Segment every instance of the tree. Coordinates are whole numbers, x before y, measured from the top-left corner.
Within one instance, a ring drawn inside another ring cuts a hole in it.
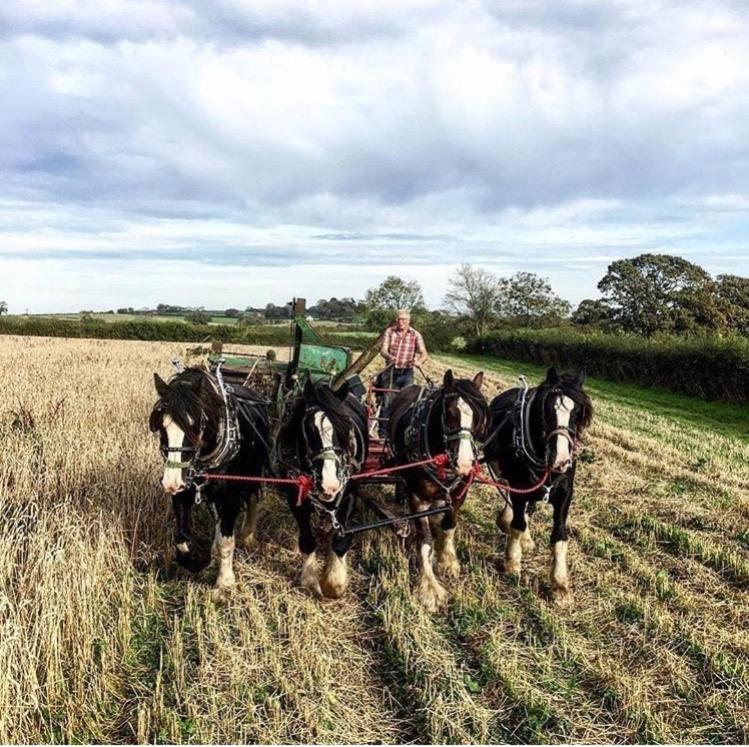
[[[470,320],[476,336],[481,337],[488,331],[490,323],[495,317],[500,294],[497,279],[493,274],[481,268],[475,268],[468,264],[463,264],[449,281],[449,289],[445,296],[444,302],[450,310]]]
[[[229,308],[225,310],[224,315],[228,318],[237,318],[237,319],[241,317],[242,313],[239,309],[233,308]]]
[[[277,306],[273,303],[267,303],[265,310],[265,316],[267,320],[290,319],[293,317],[293,311],[292,304],[288,303],[283,306]]]
[[[606,302],[599,299],[583,299],[571,316],[572,323],[577,326],[606,327],[610,326],[612,319],[612,309]]]
[[[8,307],[6,302],[4,301],[0,301],[0,316],[8,313]]]
[[[526,327],[548,325],[557,323],[570,314],[571,307],[569,303],[554,293],[548,280],[533,273],[520,271],[508,278],[500,278],[498,283],[499,291],[496,311],[498,315],[512,322]]]
[[[613,262],[597,286],[604,295],[604,301],[611,306],[614,319],[623,329],[650,337],[659,332],[685,332],[708,328],[714,330],[726,326],[726,320],[721,308],[712,278],[704,269],[680,257],[658,254],[644,254],[637,257]]]
[[[732,275],[724,274],[717,276],[716,291],[725,311],[728,322],[728,326],[743,335],[749,335],[749,278]]]
[[[187,312],[184,316],[185,321],[196,324],[209,324],[212,319],[211,315],[206,312],[203,308],[200,308]]]
[[[380,329],[391,320],[395,312],[399,309],[407,309],[414,315],[422,312],[426,309],[420,285],[417,281],[405,281],[395,276],[388,276],[378,287],[368,290],[365,295],[366,324],[371,329]]]

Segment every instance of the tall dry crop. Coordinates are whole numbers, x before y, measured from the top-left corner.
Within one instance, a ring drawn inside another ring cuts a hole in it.
[[[413,569],[392,535],[374,533],[355,544],[351,593],[339,602],[313,600],[297,588],[296,533],[286,509],[270,492],[261,507],[258,548],[236,557],[238,588],[225,605],[212,601],[210,572],[193,578],[173,569],[168,554],[172,531],[169,505],[157,488],[160,460],[146,421],[153,400],[152,371],[168,375],[170,356],[185,353],[181,345],[151,343],[0,337],[0,740],[5,742],[62,740],[211,742],[469,741],[746,741],[749,728],[749,635],[746,631],[749,560],[749,448],[745,439],[705,420],[698,425],[630,397],[597,396],[597,421],[589,437],[572,514],[571,572],[576,608],[561,614],[549,604],[545,579],[549,516],[542,508],[533,521],[538,550],[528,557],[520,582],[509,582],[501,573],[502,551],[494,520],[499,504],[490,490],[473,493],[462,516],[458,547],[464,569],[446,612],[430,617],[412,600]],[[512,383],[507,368],[498,365],[489,378],[490,391]],[[432,367],[435,374],[447,363],[468,374],[465,361],[442,359]]]

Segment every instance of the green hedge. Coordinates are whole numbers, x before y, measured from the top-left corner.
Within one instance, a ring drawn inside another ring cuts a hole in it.
[[[289,326],[262,326],[212,325],[195,324],[179,321],[132,320],[119,322],[106,322],[94,319],[89,321],[35,317],[7,317],[0,317],[0,334],[59,337],[186,342],[199,342],[207,338],[231,343],[283,346],[290,344]],[[323,330],[324,337],[332,343],[355,349],[367,347],[375,337],[363,331],[355,334]]]
[[[590,374],[624,382],[661,387],[672,391],[708,399],[717,399],[736,402],[749,402],[749,340],[737,337],[664,337],[648,339],[632,335],[609,335],[601,333],[582,333],[563,328],[542,330],[499,330],[471,342],[468,349],[473,353],[492,354],[504,358],[534,362],[543,365],[554,365],[567,369],[585,367]]]

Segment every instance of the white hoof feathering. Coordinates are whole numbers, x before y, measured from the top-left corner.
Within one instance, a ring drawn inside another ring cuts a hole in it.
[[[215,585],[217,589],[229,588],[235,584],[235,577],[233,569],[233,560],[235,545],[234,536],[225,537],[217,531],[216,537],[214,543],[217,553],[217,558],[219,565],[219,569]]]
[[[460,575],[461,566],[455,550],[454,541],[455,528],[444,530],[443,541],[438,561],[438,565],[440,569],[444,574],[452,577],[456,577]]]
[[[522,532],[511,527],[507,540],[505,554],[505,560],[506,572],[513,575],[519,575],[521,570],[522,550],[521,540]]]
[[[570,604],[572,600],[572,596],[569,585],[569,581],[567,567],[567,541],[559,541],[553,544],[551,552],[550,579],[551,591],[554,601],[561,606],[565,606]]]
[[[419,602],[429,612],[435,612],[446,604],[448,596],[446,589],[434,579],[424,576],[420,580],[417,587],[416,595]]]
[[[324,573],[320,583],[322,592],[326,597],[333,598],[338,598],[342,596],[346,590],[348,583],[348,577],[346,556],[339,557],[335,552],[331,551],[328,556]]]
[[[535,542],[532,537],[530,531],[530,527],[527,527],[521,536],[520,541],[521,547],[523,552],[530,552],[534,550],[536,546]]]
[[[322,596],[317,569],[317,564],[315,552],[307,555],[303,555],[303,560],[300,579],[301,586],[316,596]]]

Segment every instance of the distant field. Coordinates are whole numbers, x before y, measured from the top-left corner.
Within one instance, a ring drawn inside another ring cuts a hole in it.
[[[550,511],[542,506],[533,521],[537,550],[527,556],[519,583],[502,575],[503,542],[494,523],[499,504],[492,490],[476,490],[467,500],[457,535],[462,577],[446,583],[452,595],[448,611],[430,616],[411,597],[416,570],[390,533],[371,534],[354,545],[352,589],[341,601],[318,601],[299,590],[296,532],[286,509],[270,490],[261,505],[258,547],[236,557],[238,586],[228,603],[213,602],[210,571],[192,578],[169,563],[172,529],[170,506],[157,487],[161,464],[156,442],[146,429],[154,397],[152,371],[169,375],[171,355],[185,355],[185,344],[0,337],[0,553],[0,742],[74,741],[151,742],[746,742],[749,737],[749,411],[602,381],[589,382],[597,413],[583,453],[571,515],[570,572],[576,606],[561,613],[549,603],[546,578]],[[487,395],[512,385],[520,371],[537,380],[538,367],[495,359],[436,356],[428,370],[435,377],[451,366],[462,375],[488,371]],[[211,528],[205,512],[201,531],[206,541]]]

